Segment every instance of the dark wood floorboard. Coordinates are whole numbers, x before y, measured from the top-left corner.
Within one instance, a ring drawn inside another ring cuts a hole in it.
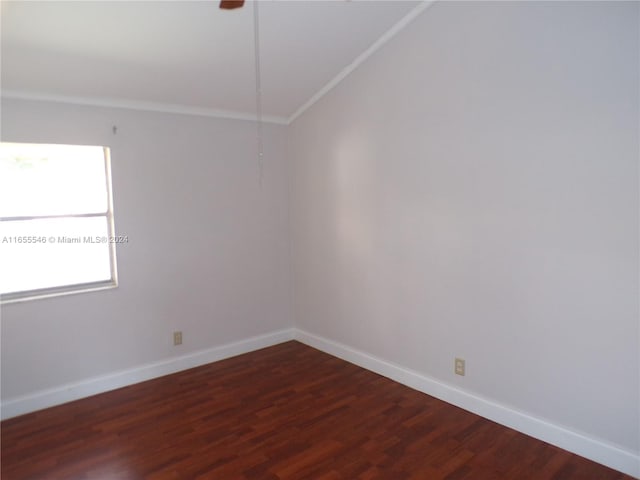
[[[273,347],[8,420],[1,423],[1,475],[3,480],[68,479],[129,480],[253,479],[270,480],[284,479],[495,480],[515,479],[556,480],[619,480],[632,478],[452,406],[353,365],[296,342],[289,342]]]

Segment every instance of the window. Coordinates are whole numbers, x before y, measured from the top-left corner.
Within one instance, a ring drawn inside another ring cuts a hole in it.
[[[115,287],[117,283],[114,234],[109,149],[97,146],[0,143],[0,300],[4,303],[42,297]]]

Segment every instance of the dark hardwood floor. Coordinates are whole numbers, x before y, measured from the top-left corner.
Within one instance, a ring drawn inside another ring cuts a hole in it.
[[[1,425],[1,479],[86,479],[113,480],[146,479],[324,479],[454,480],[553,479],[631,479],[622,474],[499,425],[294,341],[5,421]]]

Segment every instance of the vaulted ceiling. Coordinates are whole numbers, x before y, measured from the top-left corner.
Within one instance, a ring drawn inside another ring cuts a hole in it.
[[[251,114],[255,112],[254,2],[247,2],[243,8],[230,11],[218,9],[218,0],[193,1],[175,0],[171,1],[9,1],[2,1],[2,91],[8,95],[44,95],[97,101],[134,102]],[[260,56],[264,114],[284,120],[295,114],[308,100],[394,26],[422,6],[416,1],[263,1],[259,1]]]

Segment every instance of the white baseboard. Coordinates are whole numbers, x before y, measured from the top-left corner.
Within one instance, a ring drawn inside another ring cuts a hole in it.
[[[173,358],[102,376],[3,401],[0,407],[0,418],[5,419],[101,393],[238,355],[294,339],[332,355],[384,376],[422,392],[501,424],[632,476],[640,478],[640,455],[516,410],[457,388],[419,373],[325,338],[297,329],[292,328],[266,334]]]
[[[101,393],[173,373],[213,362],[284,342],[294,338],[294,329],[286,329],[203,350],[198,351],[183,355],[102,376],[96,377],[27,395],[6,400],[0,405],[0,419],[5,419]]]
[[[493,421],[528,435],[640,479],[640,455],[535,417],[465,391],[424,375],[418,372],[405,368],[344,345],[299,329],[295,329],[295,339],[305,344],[364,368]]]

